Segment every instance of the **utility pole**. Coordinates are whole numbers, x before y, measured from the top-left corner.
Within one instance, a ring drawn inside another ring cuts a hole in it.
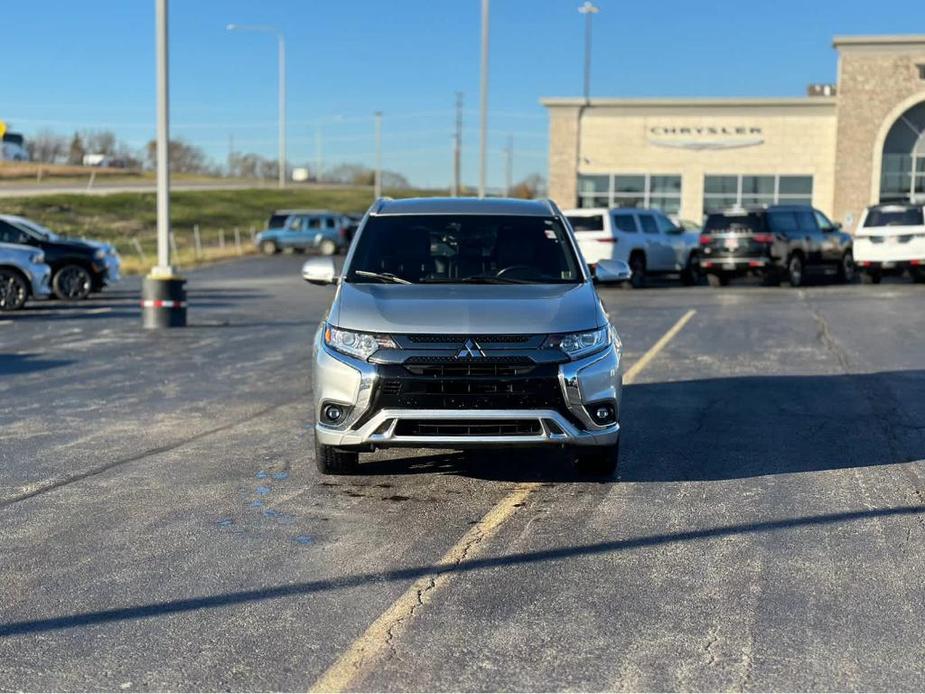
[[[505,196],[510,197],[513,186],[513,136],[512,134],[508,136],[508,143],[505,150],[506,160],[505,175],[506,185]]]
[[[461,194],[461,158],[463,115],[463,92],[456,92],[456,107],[453,168],[453,177],[452,196],[455,197]]]
[[[281,30],[278,34],[278,67],[279,71],[278,78],[278,95],[279,101],[278,105],[279,117],[279,177],[278,184],[279,188],[285,188],[287,177],[286,148],[286,82],[285,39]]]
[[[489,34],[489,0],[482,0],[481,9],[481,69],[480,92],[480,152],[479,175],[479,187],[478,194],[479,198],[484,198],[486,191],[487,124],[488,92],[488,66]]]
[[[156,47],[157,183],[157,264],[144,279],[142,287],[142,312],[144,328],[158,328],[181,327],[186,325],[186,309],[185,280],[176,276],[171,261],[170,232],[170,209],[169,134],[168,15],[167,0],[155,0]]]
[[[592,32],[592,19],[593,15],[599,12],[599,8],[593,4],[590,0],[586,0],[583,5],[578,8],[578,12],[585,16],[585,40],[584,63],[584,76],[583,95],[586,104],[589,103],[590,95],[591,44]]]
[[[374,196],[377,200],[382,194],[382,179],[381,150],[381,132],[382,112],[378,110],[375,114],[375,140],[376,154],[374,186]]]

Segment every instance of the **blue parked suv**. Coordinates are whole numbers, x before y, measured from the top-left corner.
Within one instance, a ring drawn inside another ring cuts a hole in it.
[[[348,233],[349,220],[342,214],[325,210],[277,210],[270,218],[267,229],[256,235],[256,243],[261,252],[267,255],[272,255],[286,249],[301,251],[316,249],[323,255],[330,256],[346,249],[349,244]]]

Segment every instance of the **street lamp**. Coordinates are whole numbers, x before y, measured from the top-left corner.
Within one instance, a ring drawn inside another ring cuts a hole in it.
[[[278,163],[279,169],[279,188],[285,187],[286,181],[286,91],[285,68],[285,40],[284,33],[276,27],[268,25],[246,25],[230,23],[225,26],[228,31],[250,31],[273,34],[277,35],[278,43],[278,66],[279,74],[278,78],[279,144]]]
[[[481,68],[480,91],[480,151],[479,174],[479,185],[478,194],[479,198],[484,198],[486,193],[487,121],[488,97],[488,71],[489,49],[489,22],[490,18],[489,5],[489,0],[482,0],[481,7]]]
[[[589,102],[590,82],[591,52],[592,18],[594,14],[598,13],[600,8],[594,5],[590,0],[586,0],[582,6],[578,7],[578,12],[585,15],[585,41],[584,64],[584,99],[587,104]]]

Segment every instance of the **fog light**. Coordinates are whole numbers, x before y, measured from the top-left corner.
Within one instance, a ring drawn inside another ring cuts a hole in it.
[[[590,404],[586,408],[591,417],[597,425],[608,425],[614,423],[616,420],[615,406],[611,403],[605,402],[604,403]]]
[[[343,419],[345,415],[345,411],[344,408],[336,404],[327,404],[322,409],[322,418],[324,422],[333,424],[337,423]]]

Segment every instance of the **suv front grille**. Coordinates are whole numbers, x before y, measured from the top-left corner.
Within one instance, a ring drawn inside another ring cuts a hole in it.
[[[494,377],[524,375],[529,374],[537,366],[530,358],[516,357],[487,357],[475,359],[461,359],[451,356],[409,358],[404,364],[404,368],[413,375],[441,378],[468,377]]]
[[[490,344],[520,344],[528,342],[533,336],[529,335],[481,335],[447,334],[414,334],[406,336],[410,342],[420,344],[424,343],[429,344],[464,344],[467,339],[472,339],[481,345]]]
[[[425,420],[401,420],[396,424],[395,436],[470,436],[474,437],[491,436],[527,436],[541,433],[541,427],[538,419],[478,420]]]

